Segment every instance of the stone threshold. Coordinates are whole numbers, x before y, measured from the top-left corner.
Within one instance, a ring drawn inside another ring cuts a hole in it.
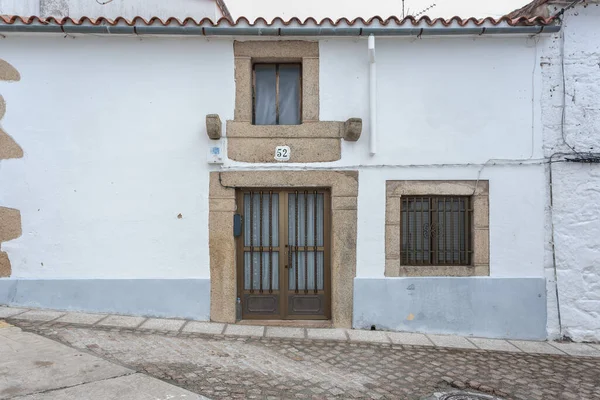
[[[333,326],[331,320],[254,320],[249,319],[236,322],[236,325],[244,325],[267,326],[291,327],[310,328],[332,328]]]
[[[546,354],[562,356],[595,357],[600,358],[600,344],[572,343],[559,342],[492,339],[446,335],[330,328],[287,326],[269,326],[244,323],[238,324],[230,324],[202,321],[193,321],[181,319],[155,318],[95,313],[86,313],[36,309],[7,307],[0,306],[0,319],[18,322],[60,323],[87,327],[124,328],[142,331],[152,330],[157,332],[186,333],[279,339],[318,340],[360,343],[371,343],[404,346],[419,346],[468,350],[478,350],[536,354]]]

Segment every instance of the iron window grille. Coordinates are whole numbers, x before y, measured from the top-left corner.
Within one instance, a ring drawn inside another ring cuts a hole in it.
[[[471,265],[473,252],[472,239],[472,226],[473,214],[471,198],[466,196],[402,196],[401,201],[400,234],[401,238],[401,264],[406,265]]]
[[[278,63],[274,64],[258,63],[253,65],[253,125],[296,125],[301,124],[302,90],[302,66],[298,63]]]

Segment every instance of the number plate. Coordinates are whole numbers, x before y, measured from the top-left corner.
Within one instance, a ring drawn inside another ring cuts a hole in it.
[[[277,146],[275,150],[275,155],[274,159],[278,161],[289,161],[291,155],[291,151],[289,146]]]

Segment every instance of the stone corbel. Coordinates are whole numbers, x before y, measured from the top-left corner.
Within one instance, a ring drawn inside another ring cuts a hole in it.
[[[344,123],[342,137],[347,141],[356,141],[360,138],[362,130],[362,118],[350,118]]]
[[[217,140],[221,138],[222,134],[222,124],[220,118],[218,114],[207,114],[206,117],[206,124],[207,134],[209,138],[213,140]]]

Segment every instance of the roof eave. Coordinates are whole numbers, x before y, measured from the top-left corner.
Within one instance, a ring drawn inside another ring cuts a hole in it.
[[[480,35],[532,35],[558,32],[561,28],[559,24],[535,25],[485,24],[467,24],[463,27],[459,24],[406,24],[399,25],[329,24],[323,26],[316,24],[311,25],[257,24],[220,24],[216,25],[212,23],[185,24],[171,23],[166,24],[156,23],[127,23],[122,21],[112,24],[75,23],[68,21],[60,23],[25,23],[21,21],[15,21],[9,24],[5,23],[0,18],[0,33],[55,33],[78,34],[127,35],[181,35],[204,36],[263,36],[276,37],[281,36],[312,37],[319,36],[352,37],[373,35],[378,36],[417,36]]]

